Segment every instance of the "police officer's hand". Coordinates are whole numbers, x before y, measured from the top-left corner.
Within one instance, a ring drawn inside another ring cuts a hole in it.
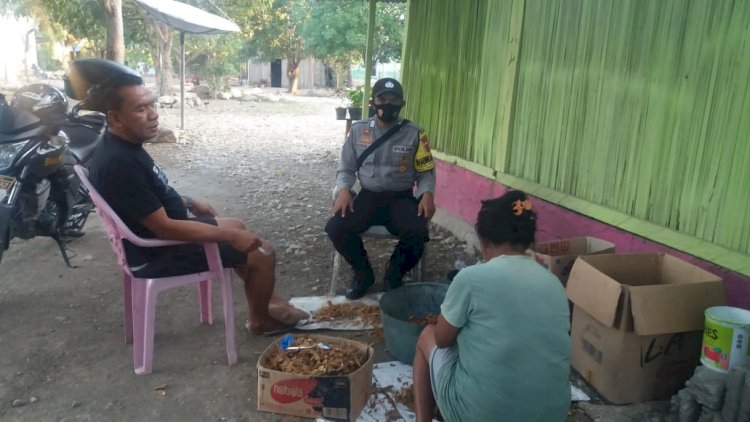
[[[212,206],[208,203],[196,200],[193,200],[193,207],[192,205],[191,213],[197,217],[215,217],[219,215]]]
[[[422,196],[418,206],[418,216],[421,216],[427,219],[431,219],[435,213],[436,209],[435,210],[434,199],[433,194],[429,192],[425,192]]]
[[[353,206],[353,199],[349,190],[345,188],[338,191],[333,205],[331,211],[331,216],[334,216],[340,212],[343,219],[346,216],[347,211],[352,212],[354,211]]]

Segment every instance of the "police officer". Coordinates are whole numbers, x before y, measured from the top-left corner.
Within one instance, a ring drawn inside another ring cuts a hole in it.
[[[340,161],[336,176],[336,193],[330,219],[325,228],[334,246],[353,269],[354,277],[346,291],[347,299],[361,298],[374,282],[374,274],[360,235],[373,225],[382,225],[399,238],[384,275],[384,287],[392,289],[402,286],[402,276],[418,263],[428,238],[428,221],[434,214],[435,172],[427,135],[416,125],[398,116],[405,103],[401,83],[391,78],[382,78],[375,83],[370,104],[375,113],[371,119],[354,122],[342,148]],[[362,190],[353,197],[351,189],[358,177]]]

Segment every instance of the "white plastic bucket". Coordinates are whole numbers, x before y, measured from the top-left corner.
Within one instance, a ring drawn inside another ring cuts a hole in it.
[[[738,308],[725,306],[718,306],[705,309],[705,325],[701,355],[701,361],[705,366],[718,371],[725,372],[736,366],[750,362],[750,349],[747,345],[750,341],[750,311]]]

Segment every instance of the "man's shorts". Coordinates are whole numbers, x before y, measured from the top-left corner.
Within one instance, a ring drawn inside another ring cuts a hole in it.
[[[183,275],[200,272],[208,271],[208,265],[202,244],[185,244],[165,247],[161,248],[161,255],[156,259],[144,265],[131,270],[134,276],[140,278],[158,278]],[[246,253],[237,250],[227,243],[218,241],[219,250],[223,268],[233,268],[247,264],[248,257]],[[209,217],[196,217],[189,220],[217,226],[216,219]]]
[[[458,349],[456,345],[445,348],[441,348],[434,346],[431,352],[428,360],[431,384],[433,397],[437,397],[437,378],[440,371],[445,365],[452,363],[458,360]]]

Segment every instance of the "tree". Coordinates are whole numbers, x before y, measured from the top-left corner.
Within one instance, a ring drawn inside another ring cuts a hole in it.
[[[209,35],[189,37],[186,41],[186,67],[191,75],[208,81],[209,85],[215,89],[224,89],[226,85],[225,76],[230,75],[237,75],[248,59],[243,50],[243,44],[247,41],[241,34],[222,34],[220,35]]]
[[[125,21],[127,25],[126,38],[131,49],[148,50],[156,75],[156,91],[158,95],[173,94],[173,77],[174,67],[173,36],[174,30],[166,24],[157,21],[150,17],[144,9],[131,4],[124,8]]]
[[[366,36],[366,23],[363,27],[363,21],[366,22],[366,2],[362,1],[338,2],[324,2],[315,2],[309,17],[304,24],[302,32],[306,42],[306,49],[309,54],[323,59],[325,63],[333,69],[335,74],[335,84],[337,88],[342,86],[345,73],[349,70],[350,65],[362,59],[362,49]]]
[[[85,39],[99,56],[105,56],[119,61],[123,60],[124,50],[121,0],[47,0],[43,1],[31,0],[1,0],[0,9],[20,15],[30,16],[38,22],[41,28],[50,38],[60,40],[66,45],[76,44]]]
[[[380,62],[396,61],[400,61],[402,52],[405,27],[404,20],[406,9],[405,3],[378,3],[376,15],[376,23],[373,48],[373,66]]]
[[[124,62],[124,35],[122,9],[122,0],[99,0],[104,12],[106,27],[106,58],[120,63]]]
[[[313,1],[309,19],[304,23],[303,32],[308,54],[323,58],[335,69],[337,76],[337,87],[341,85],[341,74],[348,70],[351,64],[364,61],[368,20],[368,3],[364,1],[352,0],[339,2],[325,1]],[[405,10],[404,3],[378,3],[373,48],[373,67],[379,62],[395,61],[400,60],[404,30],[403,18]]]
[[[301,29],[310,12],[310,2],[305,0],[257,0],[250,6],[236,3],[230,6],[236,21],[249,39],[246,49],[247,55],[267,61],[273,61],[280,58],[287,59],[287,78],[289,82],[288,91],[294,94],[297,90],[299,71],[299,65],[305,54],[304,39],[301,35]]]

